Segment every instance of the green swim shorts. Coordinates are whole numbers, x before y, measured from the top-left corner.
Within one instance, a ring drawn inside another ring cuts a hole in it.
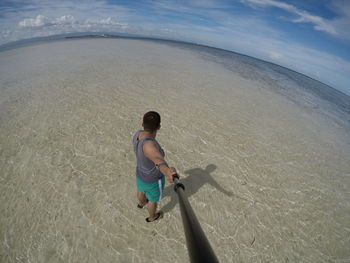
[[[145,194],[147,199],[151,202],[159,202],[162,198],[162,196],[165,184],[165,178],[164,176],[160,179],[157,181],[153,183],[147,183],[143,181],[137,176],[136,177],[136,183],[138,191],[141,192]]]

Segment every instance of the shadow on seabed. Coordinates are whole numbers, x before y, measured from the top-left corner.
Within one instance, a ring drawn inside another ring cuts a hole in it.
[[[189,175],[185,178],[180,178],[181,183],[183,183],[185,187],[185,193],[188,198],[194,194],[205,184],[209,184],[228,196],[230,196],[248,201],[245,199],[236,195],[229,191],[228,191],[218,184],[210,174],[215,170],[217,166],[213,164],[209,164],[205,169],[197,168],[191,169],[184,172],[184,173]],[[173,189],[173,185],[168,185],[164,190],[164,197],[170,196],[171,200],[164,206],[160,209],[164,212],[168,212],[172,210],[178,202],[177,196]]]

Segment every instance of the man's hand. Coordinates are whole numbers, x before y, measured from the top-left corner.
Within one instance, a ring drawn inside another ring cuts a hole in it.
[[[174,167],[169,167],[167,170],[166,176],[167,180],[169,183],[173,183],[173,175],[177,175],[177,171],[176,170]]]

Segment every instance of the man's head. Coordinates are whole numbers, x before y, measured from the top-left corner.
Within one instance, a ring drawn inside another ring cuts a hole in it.
[[[148,111],[150,112],[145,113],[143,117],[143,124],[144,130],[148,131],[152,133],[156,131],[160,128],[161,117],[160,116],[157,112],[153,111]]]

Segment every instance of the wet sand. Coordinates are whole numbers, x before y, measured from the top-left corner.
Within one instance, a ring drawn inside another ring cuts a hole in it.
[[[188,258],[179,207],[171,186],[166,187],[166,195],[159,206],[165,213],[164,219],[151,224],[144,222],[148,212],[136,208],[135,183],[135,159],[131,143],[132,134],[141,127],[142,115],[149,110],[157,110],[162,116],[162,127],[157,136],[166,153],[168,163],[178,169],[194,210],[220,262],[350,262],[350,230],[350,151],[349,114],[340,111],[327,102],[305,91],[292,92],[288,89],[288,95],[273,87],[275,80],[272,74],[257,72],[238,61],[228,67],[211,59],[214,55],[159,42],[122,39],[87,39],[44,43],[0,52],[0,262],[188,262]]]

